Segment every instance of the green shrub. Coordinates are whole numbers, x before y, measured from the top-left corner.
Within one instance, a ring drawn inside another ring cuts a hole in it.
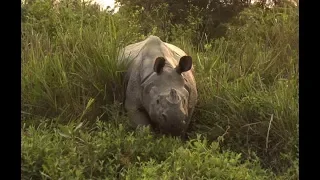
[[[239,159],[241,155],[230,152],[220,153],[218,145],[216,142],[209,144],[205,139],[201,140],[200,136],[185,143],[178,139],[157,135],[150,132],[148,128],[143,128],[136,131],[130,131],[125,124],[105,123],[98,121],[93,126],[83,126],[83,124],[71,124],[63,126],[46,122],[41,123],[38,127],[32,126],[22,128],[22,179],[107,179],[152,179],[156,178],[165,179],[209,179],[267,179],[273,177],[272,173],[262,170],[257,162],[249,163],[250,162],[241,163]]]

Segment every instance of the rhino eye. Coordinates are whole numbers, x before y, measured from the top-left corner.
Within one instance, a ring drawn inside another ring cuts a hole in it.
[[[185,83],[184,87],[190,94],[190,87],[186,84]]]
[[[160,102],[158,98],[156,102],[157,102],[158,105]]]
[[[165,121],[167,121],[167,119],[165,115],[163,113],[162,115],[162,119]]]

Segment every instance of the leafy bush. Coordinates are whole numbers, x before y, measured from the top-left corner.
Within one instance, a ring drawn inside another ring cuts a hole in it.
[[[22,169],[23,179],[62,179],[104,179],[108,178],[115,179],[152,179],[156,178],[165,179],[205,179],[209,178],[228,179],[269,179],[274,176],[272,173],[262,170],[257,162],[249,163],[250,162],[241,163],[239,159],[241,155],[230,152],[220,153],[218,145],[216,142],[209,144],[205,139],[201,140],[200,136],[193,140],[184,143],[180,140],[175,138],[156,135],[150,132],[148,128],[139,129],[134,132],[127,129],[125,125],[112,123],[105,123],[101,121],[97,121],[97,123],[91,126],[91,130],[81,124],[57,125],[46,122],[41,123],[39,127],[31,126],[22,128]]]

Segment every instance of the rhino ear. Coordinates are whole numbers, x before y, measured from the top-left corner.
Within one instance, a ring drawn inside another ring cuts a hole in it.
[[[179,64],[176,68],[176,70],[180,75],[183,72],[189,71],[191,69],[192,65],[192,58],[189,56],[184,56],[180,58]]]
[[[163,57],[157,57],[154,64],[154,70],[157,74],[161,73],[165,64],[165,58]]]

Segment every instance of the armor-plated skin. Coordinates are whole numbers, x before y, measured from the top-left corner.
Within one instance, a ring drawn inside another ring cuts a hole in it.
[[[184,135],[189,125],[197,100],[197,93],[196,84],[193,73],[192,58],[179,48],[171,44],[163,42],[157,36],[149,36],[146,40],[133,44],[127,46],[120,52],[119,61],[127,64],[128,69],[124,79],[125,85],[125,94],[124,107],[128,113],[131,124],[135,127],[142,125],[151,125],[160,129],[161,132],[173,135]]]

